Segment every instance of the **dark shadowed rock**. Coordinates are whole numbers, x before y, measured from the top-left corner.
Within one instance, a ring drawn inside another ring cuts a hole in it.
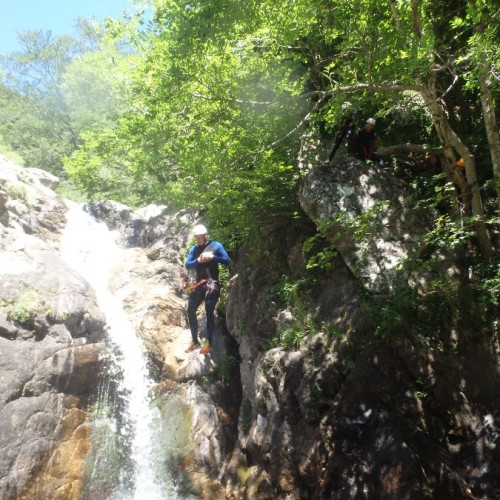
[[[329,223],[327,235],[340,254],[331,260],[332,268],[314,290],[313,314],[317,324],[307,331],[288,309],[279,309],[272,300],[272,260],[279,262],[279,252],[255,264],[240,250],[230,285],[226,313],[227,327],[239,344],[241,382],[243,395],[238,424],[238,444],[223,476],[234,485],[242,468],[247,471],[246,482],[238,491],[248,498],[361,498],[487,498],[497,492],[499,464],[494,455],[500,435],[494,394],[498,387],[494,366],[499,347],[492,332],[461,343],[459,357],[449,352],[439,354],[428,348],[428,339],[411,331],[398,331],[389,342],[380,338],[366,313],[366,298],[388,290],[413,278],[399,271],[396,262],[421,249],[418,243],[430,226],[428,216],[412,209],[406,185],[374,167],[346,158],[328,168],[312,169],[306,177],[300,193],[302,206],[316,224]],[[380,202],[389,204],[374,223],[367,245],[362,248],[349,233],[350,223]],[[275,347],[288,329],[297,330],[305,337],[292,351]],[[456,263],[448,256],[437,255],[438,271],[449,277]],[[296,248],[287,263],[300,266]]]

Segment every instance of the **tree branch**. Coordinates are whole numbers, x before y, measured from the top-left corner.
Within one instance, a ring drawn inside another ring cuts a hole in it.
[[[422,30],[419,13],[419,0],[411,0],[412,14],[412,23],[413,31],[415,35],[418,39],[420,39],[422,34]]]
[[[388,0],[389,5],[391,10],[391,12],[395,21],[396,27],[399,32],[401,29],[401,24],[399,11],[397,6],[395,0]]]
[[[425,156],[433,149],[429,146],[407,143],[405,144],[399,144],[386,147],[381,147],[377,149],[377,154],[383,157],[403,155],[410,155]]]
[[[279,103],[278,101],[247,101],[239,99],[233,98],[227,98],[213,97],[198,93],[195,92],[191,94],[195,97],[203,99],[209,101],[216,101],[233,102],[239,104],[247,104],[255,106],[268,106],[275,105]]]
[[[286,134],[280,138],[274,141],[263,148],[254,152],[250,153],[252,155],[261,154],[277,145],[278,144],[284,141],[295,133],[303,127],[312,114],[318,110],[321,105],[328,96],[325,95],[316,102],[314,106],[304,117],[299,123],[299,124]]]
[[[255,150],[245,155],[245,157],[249,157],[259,155],[269,150],[274,147],[278,144],[286,140],[303,127],[313,113],[315,113],[327,98],[328,96],[324,95],[318,100],[313,107],[295,127],[283,136],[270,143],[258,150]],[[241,157],[231,163],[231,165],[237,164],[242,161],[243,157]]]
[[[354,85],[334,88],[327,91],[313,91],[302,94],[299,97],[303,99],[311,97],[327,97],[338,94],[358,92],[364,90],[368,90],[376,92],[393,92],[412,91],[421,92],[423,87],[420,85],[407,85],[392,83],[394,84],[376,84],[360,83]]]
[[[327,98],[334,95],[345,93],[353,93],[365,90],[369,90],[375,92],[394,92],[411,91],[422,92],[422,85],[406,85],[394,83],[392,84],[378,84],[360,83],[349,86],[341,86],[325,91],[312,91],[279,101],[247,101],[239,99],[226,97],[213,97],[198,93],[192,93],[193,96],[206,100],[232,102],[239,104],[247,104],[255,106],[269,106],[281,104],[298,99],[302,100],[314,97],[319,98],[322,102]],[[450,87],[443,96],[452,88]],[[454,85],[455,81],[451,84]]]

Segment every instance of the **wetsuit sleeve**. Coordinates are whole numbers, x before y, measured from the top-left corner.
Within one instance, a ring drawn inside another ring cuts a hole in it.
[[[185,267],[188,269],[195,267],[197,263],[198,263],[197,258],[195,255],[195,250],[196,246],[193,246],[190,250],[185,262]]]
[[[221,244],[215,241],[213,253],[214,259],[213,259],[216,263],[225,265],[229,264],[229,257],[227,253]]]

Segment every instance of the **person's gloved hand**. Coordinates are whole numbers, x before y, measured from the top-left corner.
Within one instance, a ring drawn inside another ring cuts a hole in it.
[[[201,263],[209,262],[213,260],[213,252],[209,251],[207,252],[203,252],[198,258],[198,262]]]

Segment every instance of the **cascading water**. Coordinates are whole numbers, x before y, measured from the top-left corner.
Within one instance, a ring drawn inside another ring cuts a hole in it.
[[[161,449],[162,433],[160,418],[151,402],[150,391],[153,385],[148,373],[144,346],[134,331],[120,302],[110,291],[108,286],[113,267],[119,260],[123,250],[117,243],[116,234],[110,231],[105,224],[97,222],[78,205],[71,203],[61,243],[61,253],[65,261],[82,275],[94,289],[99,306],[106,319],[108,342],[110,346],[110,369],[106,386],[117,385],[115,393],[124,395],[122,403],[111,409],[122,414],[109,416],[107,411],[100,413],[101,437],[100,444],[92,443],[92,447],[101,446],[107,449],[104,454],[113,457],[114,464],[110,466],[105,458],[98,458],[99,450],[93,450],[95,474],[91,473],[87,480],[91,482],[95,476],[106,482],[110,479],[103,479],[106,468],[110,469],[109,475],[117,474],[116,484],[106,486],[108,500],[154,500],[179,498],[165,465],[166,461]],[[95,492],[102,492],[102,488],[87,485],[89,496],[96,497]],[[99,429],[99,424],[95,423],[94,428]],[[103,390],[104,395],[109,395],[107,390]],[[118,381],[114,379],[120,373]]]

